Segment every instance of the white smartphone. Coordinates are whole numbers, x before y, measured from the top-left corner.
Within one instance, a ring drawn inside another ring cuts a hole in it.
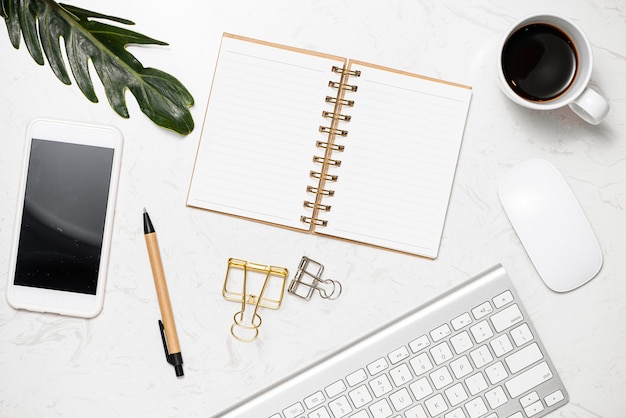
[[[25,158],[18,201],[14,238],[9,268],[7,299],[12,308],[90,318],[101,312],[103,305],[123,140],[120,131],[113,127],[91,125],[47,119],[37,119],[30,124],[27,132]]]

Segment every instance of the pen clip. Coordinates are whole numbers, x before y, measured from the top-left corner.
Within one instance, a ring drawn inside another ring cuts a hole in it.
[[[159,318],[158,322],[163,344],[166,360],[167,362],[175,367],[176,375],[177,377],[183,376],[182,357],[181,353],[170,354],[165,333],[164,326],[161,320]]]
[[[167,342],[164,330],[164,326],[161,320],[159,318],[158,322],[161,335],[164,349],[167,362],[171,364],[172,364],[171,357],[168,349]]]

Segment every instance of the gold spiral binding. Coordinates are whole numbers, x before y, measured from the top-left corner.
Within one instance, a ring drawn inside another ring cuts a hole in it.
[[[313,162],[321,164],[321,169],[317,171],[310,171],[310,177],[318,180],[316,186],[308,186],[306,191],[315,195],[314,201],[304,201],[304,207],[312,210],[312,215],[300,217],[302,222],[311,224],[313,229],[317,226],[327,226],[328,220],[319,219],[320,212],[329,212],[332,206],[321,203],[324,197],[334,195],[334,191],[325,187],[326,182],[337,182],[338,176],[329,173],[329,167],[337,167],[341,166],[341,160],[331,158],[333,152],[341,152],[345,149],[344,145],[335,144],[336,137],[344,137],[348,136],[348,130],[340,129],[338,124],[351,121],[351,116],[343,113],[341,108],[354,106],[354,100],[345,99],[346,92],[357,92],[358,86],[349,83],[349,77],[360,77],[361,71],[353,71],[343,67],[333,66],[332,71],[340,76],[338,81],[329,81],[328,86],[337,90],[334,96],[326,95],[325,102],[333,105],[333,111],[326,110],[322,111],[322,117],[330,120],[328,126],[319,126],[319,132],[327,135],[327,140],[315,142],[317,147],[324,150],[323,156],[313,156]]]
[[[359,86],[355,85],[351,85],[339,82],[331,81],[330,80],[328,86],[334,88],[345,91],[349,91],[356,92]]]
[[[341,106],[352,107],[354,106],[354,100],[341,99],[337,99],[336,97],[328,96],[326,96],[325,102],[334,104],[339,103]]]
[[[307,192],[309,192],[317,195],[332,196],[334,195],[334,190],[325,189],[321,189],[317,187],[311,186],[307,186]]]
[[[346,115],[335,113],[336,112],[322,111],[322,116],[326,118],[335,119],[343,121],[347,121],[346,122],[351,120],[351,116],[350,115]]]
[[[325,133],[337,135],[344,137],[348,135],[348,131],[331,127],[321,126],[320,125],[319,130],[320,132]]]
[[[343,68],[335,66],[333,66],[332,69],[333,72],[343,75],[345,74],[346,75],[358,77],[361,75],[361,71],[357,70],[353,70],[353,71]]]
[[[327,173],[323,174],[319,172],[312,171],[311,170],[310,175],[311,178],[322,179],[322,178],[326,181],[334,182],[337,181],[338,177],[337,175],[332,175]]]
[[[302,216],[301,215],[300,221],[306,223],[311,224],[317,226],[323,226],[323,227],[327,226],[328,221],[310,217]]]
[[[304,203],[304,207],[312,209],[318,209],[326,212],[330,211],[331,207],[330,205],[318,204],[309,201],[305,201]]]
[[[337,167],[341,166],[341,160],[327,159],[323,157],[315,156],[314,155],[313,161],[317,163],[331,165]]]
[[[346,149],[344,145],[332,144],[329,146],[328,142],[321,141],[317,141],[316,143],[316,147],[326,149],[330,147],[331,150],[335,151],[342,152]]]

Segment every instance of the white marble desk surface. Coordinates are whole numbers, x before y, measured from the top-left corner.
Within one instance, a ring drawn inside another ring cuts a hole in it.
[[[626,103],[626,5],[623,0],[584,1],[532,0],[516,2],[487,1],[278,1],[110,1],[75,0],[77,6],[134,20],[138,31],[169,42],[169,47],[131,48],[144,64],[172,73],[189,88],[197,100],[193,112],[198,128],[185,138],[155,127],[141,112],[129,94],[130,120],[121,119],[110,109],[99,85],[100,104],[90,104],[75,86],[63,86],[48,67],[37,67],[23,44],[18,51],[10,46],[4,25],[0,32],[0,145],[0,417],[205,417],[423,302],[500,261],[510,274],[571,395],[571,402],[552,416],[561,417],[625,417],[626,405]],[[184,204],[221,35],[224,31],[353,58],[472,85],[474,93],[438,260],[432,261],[292,232],[189,208]],[[5,288],[25,129],[36,115],[116,125],[126,138],[104,312],[95,319],[87,320],[15,311],[6,304]],[[569,109],[542,113],[523,109],[506,100],[495,83],[495,47],[501,33],[517,18],[535,11],[559,11],[578,21],[590,37],[596,59],[591,83],[610,100],[612,111],[602,126],[593,127],[578,120]],[[496,191],[499,179],[516,163],[535,157],[553,161],[571,185],[599,238],[605,259],[601,274],[584,287],[567,294],[554,294],[542,284],[499,204]],[[265,311],[260,339],[248,344],[235,342],[228,332],[236,306],[221,297],[220,290],[229,256],[295,269],[302,254],[324,263],[326,276],[342,280],[345,292],[336,303],[316,299],[307,303],[288,296],[280,311]],[[177,381],[171,366],[165,363],[157,325],[159,314],[142,232],[141,211],[147,206],[158,231],[185,363],[185,377]]]

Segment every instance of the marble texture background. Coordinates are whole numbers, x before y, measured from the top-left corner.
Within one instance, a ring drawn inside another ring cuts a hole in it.
[[[509,272],[572,397],[570,403],[551,416],[572,418],[623,417],[626,410],[626,238],[626,4],[621,0],[529,0],[524,2],[399,0],[385,1],[311,0],[149,1],[72,1],[77,6],[134,20],[138,31],[170,43],[167,47],[131,47],[131,51],[147,66],[157,67],[178,77],[195,95],[194,116],[197,128],[185,138],[153,126],[128,94],[130,120],[121,119],[111,110],[96,78],[99,104],[90,104],[75,86],[61,85],[49,68],[36,66],[23,45],[14,51],[4,29],[0,29],[0,345],[0,417],[206,417],[435,296],[495,263],[502,263]],[[438,260],[432,261],[297,233],[184,207],[220,38],[223,31],[358,59],[473,86],[474,92]],[[26,126],[37,115],[118,126],[126,137],[104,310],[97,318],[86,320],[12,310],[5,301],[5,286]],[[591,40],[595,61],[591,84],[607,97],[613,110],[600,126],[588,126],[567,109],[545,112],[526,110],[508,101],[498,89],[496,78],[496,46],[503,31],[519,17],[542,10],[564,13],[582,26]],[[551,292],[540,280],[500,206],[497,195],[498,181],[513,165],[530,158],[544,158],[555,164],[567,179],[596,232],[605,257],[602,272],[586,286],[564,295]],[[341,280],[345,290],[339,301],[303,301],[288,295],[279,311],[264,311],[261,335],[255,343],[238,343],[228,333],[236,305],[223,300],[220,292],[229,256],[295,270],[302,254],[324,263],[326,276]],[[178,380],[164,358],[157,326],[159,313],[142,231],[141,212],[148,207],[158,233],[185,362],[185,377]]]

